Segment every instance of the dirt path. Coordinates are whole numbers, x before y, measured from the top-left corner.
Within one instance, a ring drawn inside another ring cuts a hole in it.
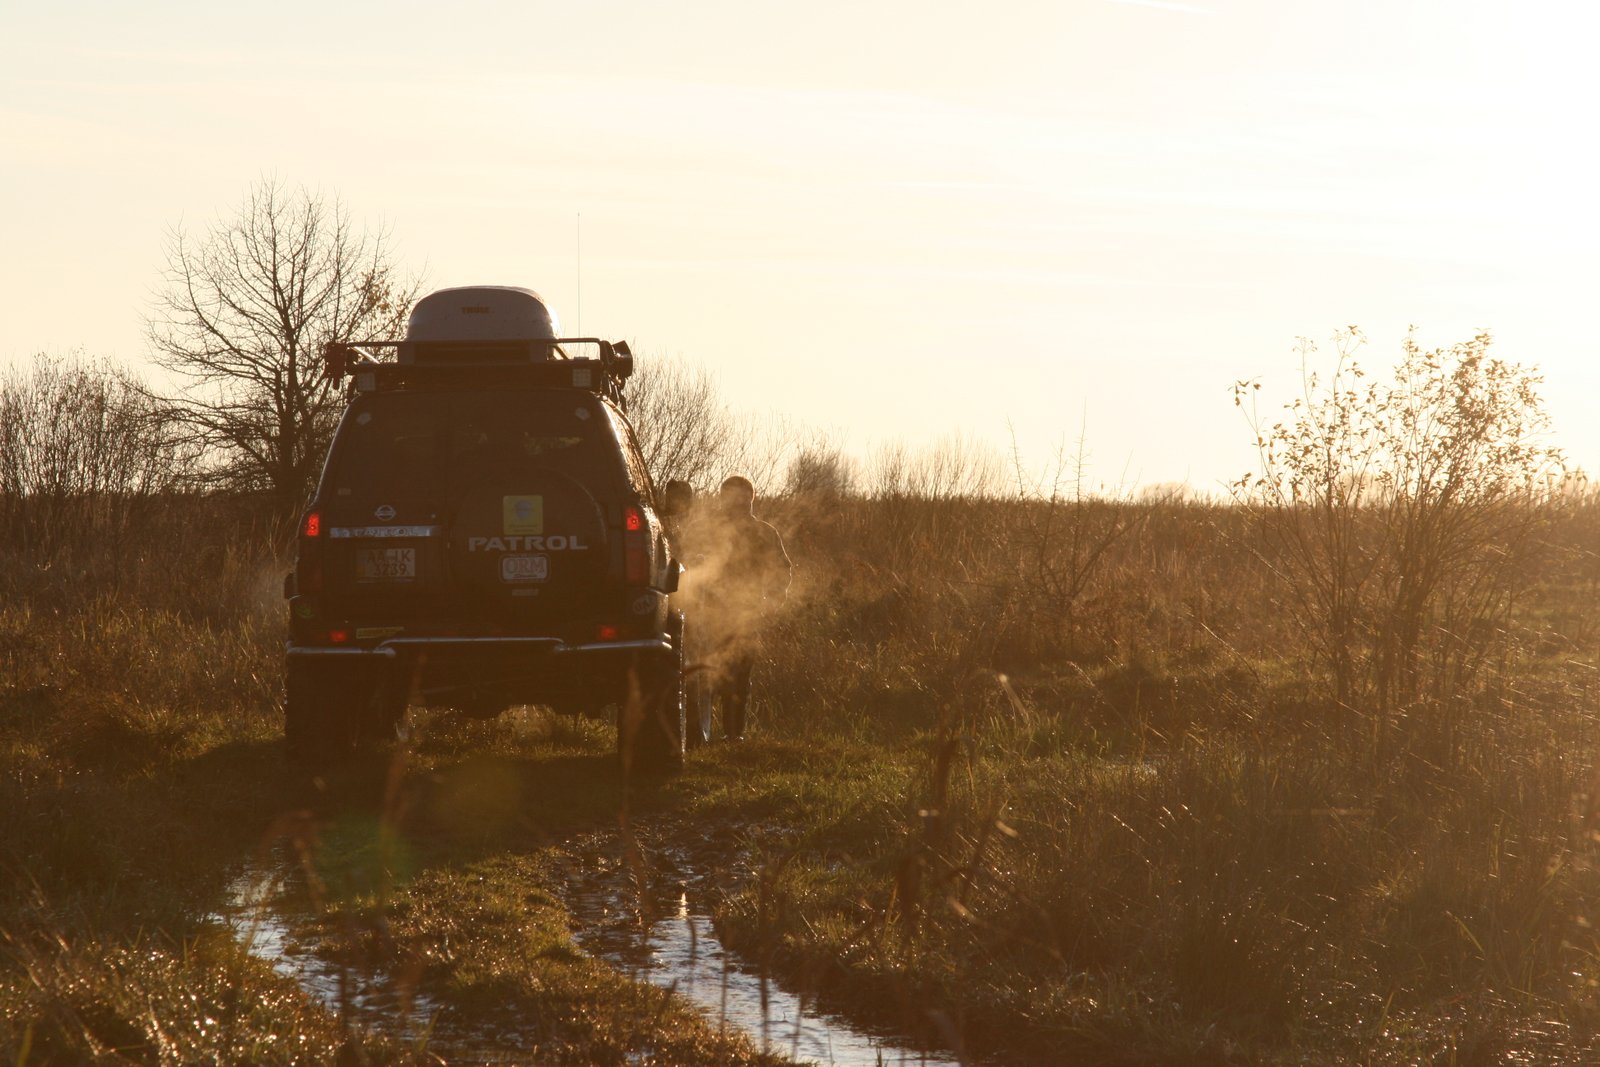
[[[625,791],[607,757],[590,755],[512,756],[491,753],[435,762],[405,754],[386,768],[371,762],[321,781],[315,817],[256,851],[231,882],[218,914],[239,940],[350,1026],[381,1033],[418,1056],[457,1062],[708,1062],[783,1062],[791,1059],[836,1064],[955,1063],[953,1058],[915,1052],[882,1028],[818,1009],[819,990],[791,989],[768,969],[723,947],[713,915],[726,890],[749,878],[748,827],[694,826],[678,814],[671,788]]]
[[[761,961],[727,948],[720,939],[715,911],[730,888],[755,876],[734,826],[695,827],[672,820],[649,834],[608,833],[583,835],[562,849],[563,898],[572,913],[579,943],[633,978],[673,990],[715,1025],[743,1032],[756,1046],[803,1062],[846,1065],[914,1063],[936,1065],[957,1063],[952,1055],[915,1049],[910,1039],[858,1012],[848,1013],[822,990],[810,988]]]

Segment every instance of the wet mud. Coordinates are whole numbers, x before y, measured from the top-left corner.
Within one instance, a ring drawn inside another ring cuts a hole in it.
[[[671,989],[696,1006],[713,1025],[744,1031],[757,1048],[802,1062],[857,1067],[884,1065],[954,1065],[961,1061],[950,1052],[918,1048],[907,1035],[829,1010],[825,990],[800,990],[723,945],[717,935],[712,911],[724,888],[718,878],[750,876],[734,863],[712,862],[693,843],[657,841],[647,848],[623,835],[595,835],[572,849],[563,871],[566,902],[575,919],[577,940],[586,948],[638,980]]]
[[[411,1046],[426,1044],[439,1013],[439,1005],[418,990],[416,981],[335,949],[313,915],[303,877],[295,864],[278,857],[249,862],[229,884],[225,901],[212,918],[228,927],[238,941],[252,954],[269,963],[277,973],[293,980],[311,997],[354,1029],[380,1032]]]
[[[832,1065],[954,1065],[960,1060],[946,1052],[917,1048],[907,1036],[819,1007],[819,991],[799,991],[721,944],[712,915],[725,878],[750,875],[700,854],[690,845],[656,842],[647,848],[627,836],[610,833],[590,835],[567,849],[558,872],[580,946],[634,979],[672,990],[696,1007],[714,1028],[742,1031],[757,1048],[798,1061]],[[361,939],[329,928],[327,919],[319,918],[299,864],[289,855],[253,859],[230,881],[225,902],[214,915],[248,949],[354,1029],[384,1034],[402,1044],[468,1060],[493,1060],[524,1043],[516,1033],[463,1032],[448,1023],[444,1005],[421,989],[416,976],[391,971],[392,956],[350,950]]]

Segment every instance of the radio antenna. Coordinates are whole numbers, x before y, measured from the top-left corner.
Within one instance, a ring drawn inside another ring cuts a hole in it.
[[[575,294],[575,319],[574,330],[578,335],[582,336],[581,321],[581,212],[576,212]]]

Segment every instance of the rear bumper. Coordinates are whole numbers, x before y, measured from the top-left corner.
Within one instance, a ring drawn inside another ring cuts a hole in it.
[[[393,660],[404,654],[448,655],[455,653],[471,655],[500,653],[529,654],[557,657],[580,657],[586,660],[598,660],[606,657],[656,653],[665,655],[674,651],[671,641],[663,637],[572,644],[558,638],[540,637],[439,637],[412,636],[388,638],[368,647],[322,646],[288,644],[286,651],[289,657],[326,657]]]
[[[669,671],[680,661],[677,647],[665,636],[598,642],[568,642],[556,637],[451,637],[395,636],[367,646],[345,647],[289,643],[286,649],[288,671],[329,672],[409,693],[414,704],[498,709],[518,704],[542,704],[590,710],[629,699],[630,694],[658,671]]]

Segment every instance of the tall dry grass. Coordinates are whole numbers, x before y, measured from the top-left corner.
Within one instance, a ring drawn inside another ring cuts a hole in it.
[[[1097,1063],[1311,1058],[1319,1062],[1472,1062],[1516,1048],[1541,1061],[1582,1062],[1595,1055],[1600,969],[1594,926],[1597,762],[1596,499],[1579,493],[1524,499],[1520,526],[1537,534],[1466,652],[1443,605],[1418,641],[1415,696],[1387,707],[1340,698],[1328,662],[1291,617],[1294,592],[1272,564],[1276,534],[1244,507],[1193,501],[901,493],[769,500],[767,514],[787,531],[799,570],[791,604],[768,638],[758,721],[769,735],[812,745],[827,737],[877,753],[883,773],[849,772],[811,830],[787,845],[779,884],[765,886],[759,909],[783,914],[776,937],[798,969],[830,969],[923,1027],[935,1009],[980,1046],[1031,1058],[1073,1050]],[[731,911],[733,935],[755,937],[757,900],[746,896]]]
[[[1453,633],[1426,633],[1415,695],[1384,710],[1339,695],[1328,660],[1292,619],[1296,593],[1272,564],[1277,540],[1246,508],[1162,494],[1105,498],[1066,483],[1007,482],[1005,463],[968,447],[887,451],[856,467],[821,439],[805,439],[771,459],[757,511],[781,527],[798,568],[790,602],[768,630],[758,682],[755,735],[769,747],[737,787],[781,839],[749,838],[760,877],[732,890],[723,932],[779,965],[815,975],[946,1041],[1031,1063],[1076,1053],[1089,1062],[1495,1062],[1512,1056],[1581,1063],[1595,1053],[1600,946],[1596,938],[1596,688],[1600,683],[1600,500],[1578,491],[1526,501],[1537,543],[1516,556],[1518,592],[1476,633],[1468,671]],[[142,1048],[160,1045],[131,1003],[162,1004],[173,983],[248,972],[221,947],[196,955],[148,930],[187,931],[220,863],[204,835],[247,810],[276,756],[281,566],[251,502],[158,488],[141,497],[133,534],[0,545],[0,736],[9,773],[0,780],[0,808],[13,812],[0,861],[0,1010],[36,1023],[0,1043],[11,1060],[29,1039],[69,1059],[131,1027]],[[216,804],[191,812],[173,774],[202,775]],[[53,523],[31,498],[7,497],[8,521]],[[239,1042],[277,1032],[244,1020]],[[309,1014],[289,1029],[322,1034]]]

